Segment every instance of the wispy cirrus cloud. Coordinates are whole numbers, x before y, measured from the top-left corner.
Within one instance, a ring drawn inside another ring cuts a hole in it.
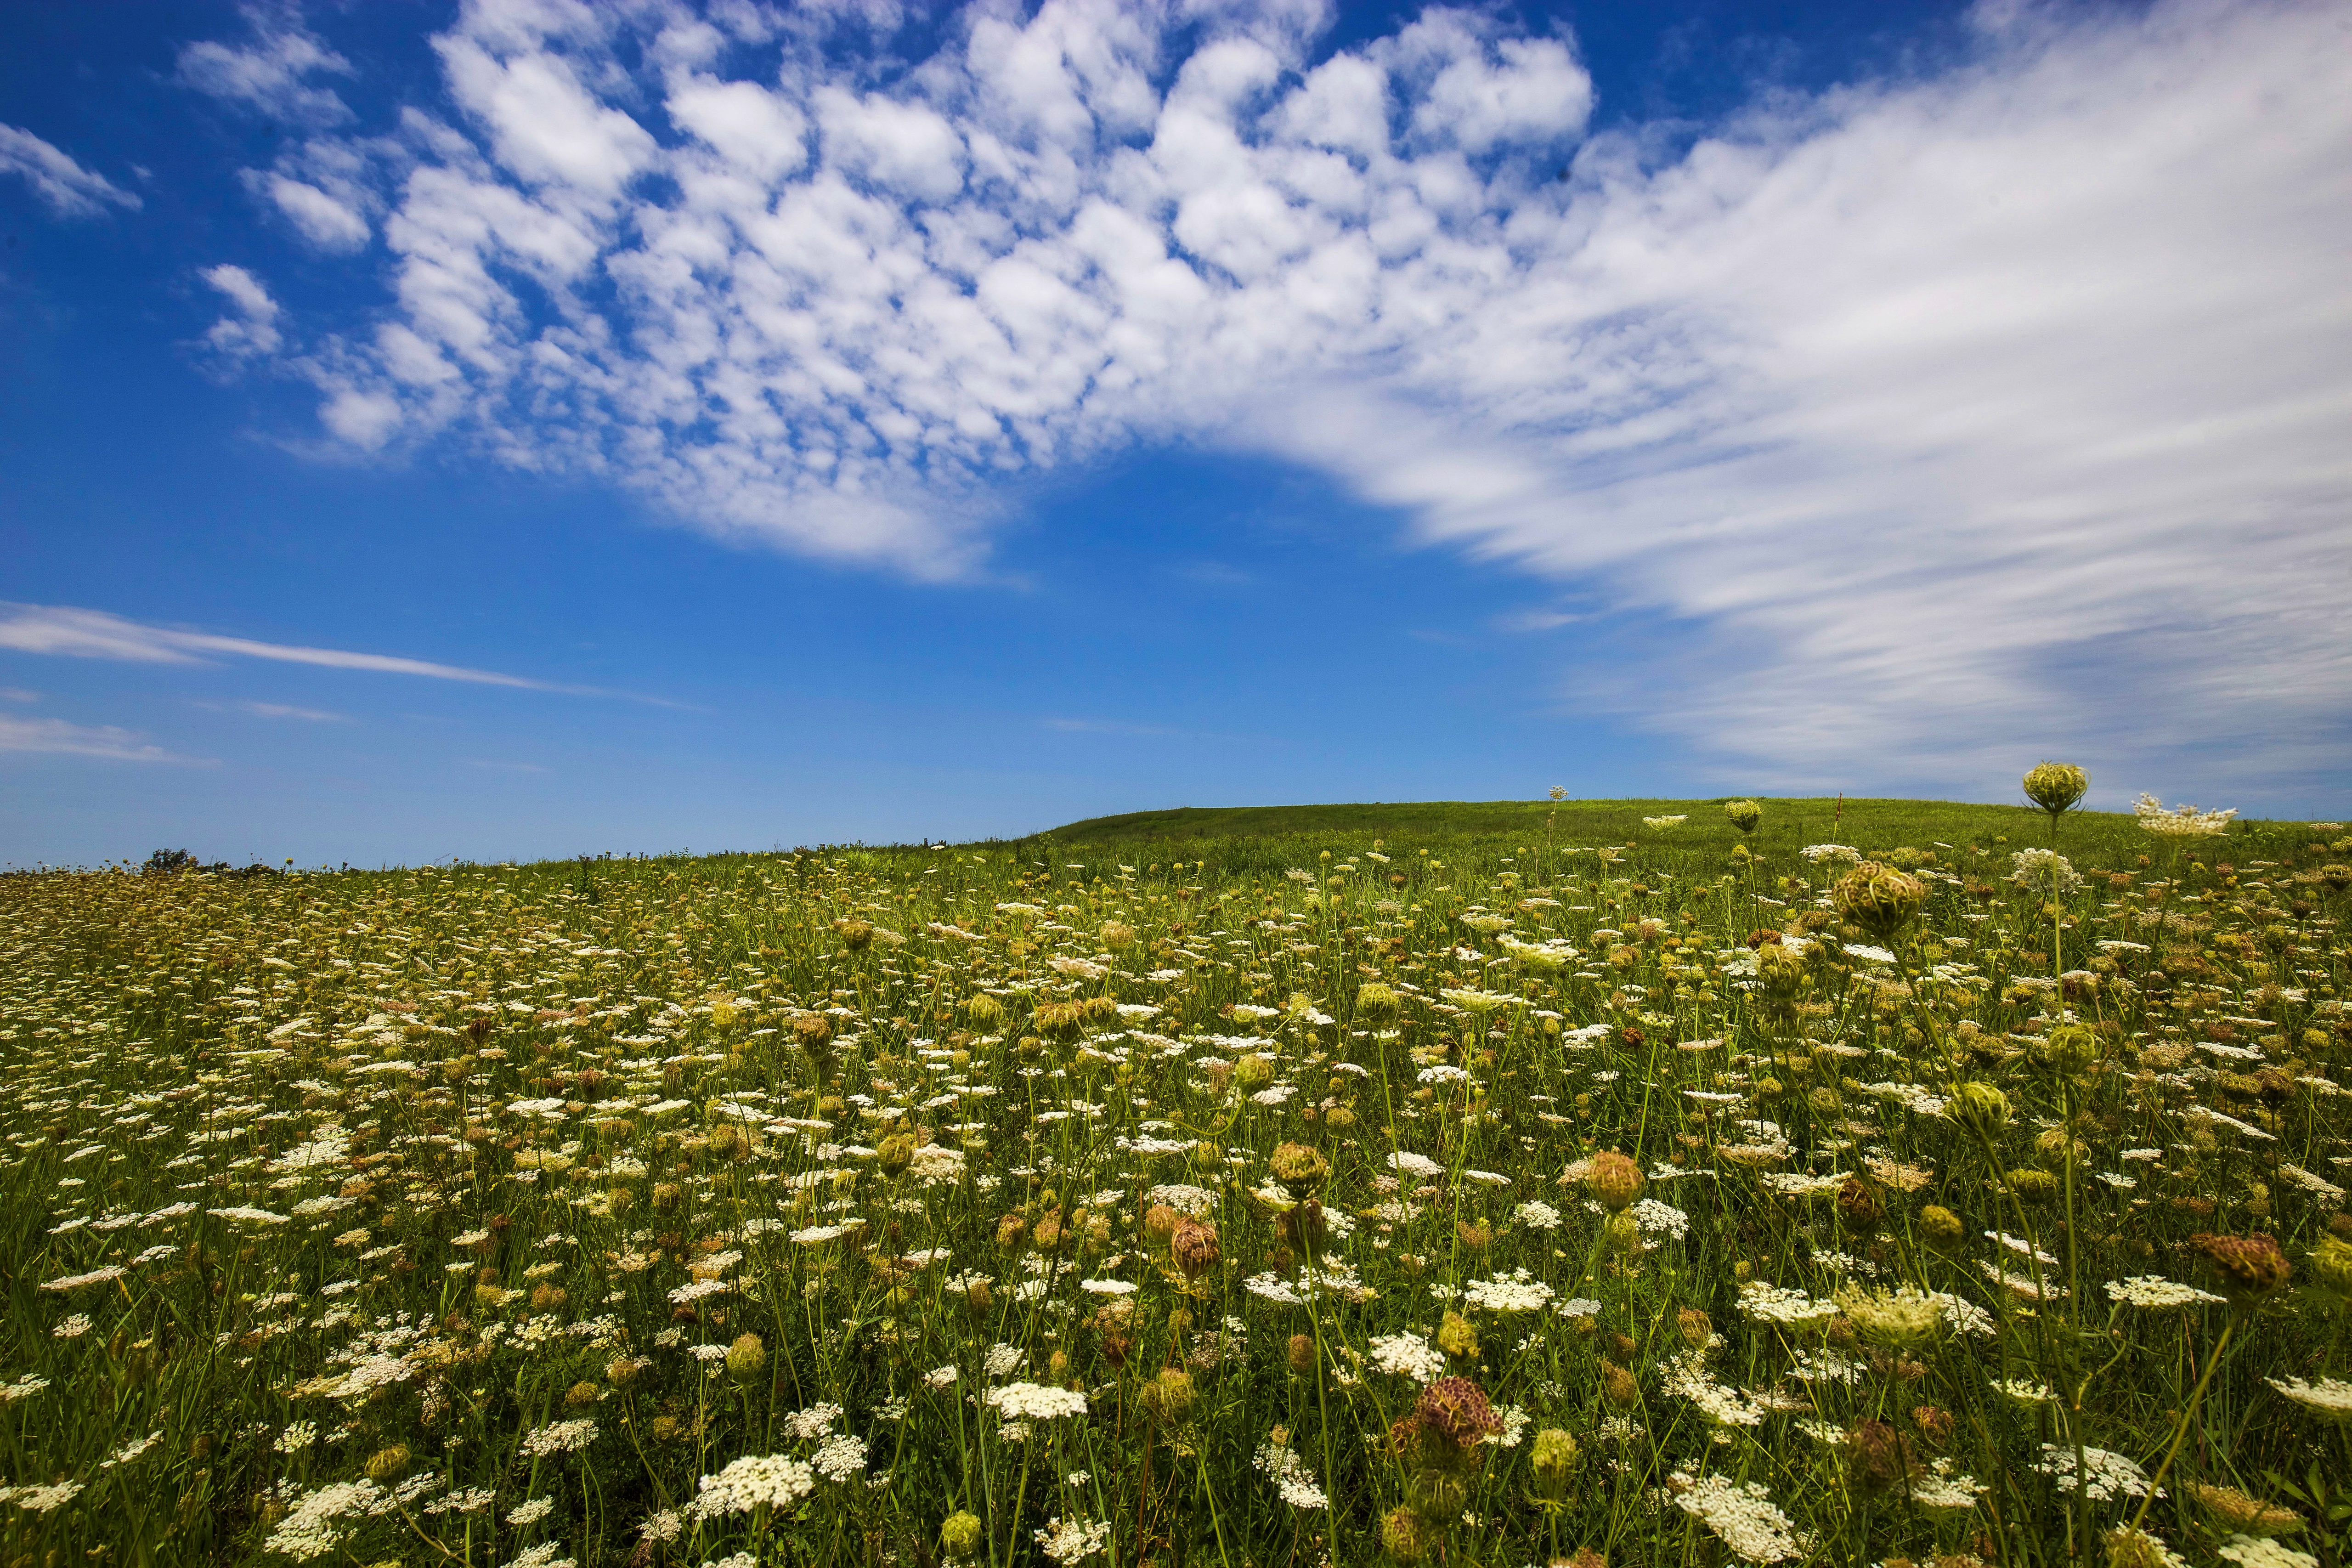
[[[349,722],[350,716],[340,712],[295,705],[256,700],[242,700],[226,703],[200,702],[194,705],[206,710],[234,712],[268,720],[287,720],[309,722]]]
[[[90,217],[102,215],[110,206],[137,211],[143,204],[136,194],[123,190],[41,137],[14,125],[0,124],[0,173],[20,176],[52,212],[61,217]]]
[[[2312,0],[2185,0],[2101,10],[1984,4],[1962,55],[1922,75],[1772,99],[1693,141],[1681,127],[1585,133],[1593,90],[1569,39],[1519,36],[1491,15],[1433,8],[1388,36],[1335,52],[1318,47],[1327,10],[1070,4],[961,12],[930,58],[893,67],[887,16],[829,49],[747,11],[471,0],[437,41],[443,92],[373,142],[317,136],[293,157],[342,172],[327,248],[382,234],[393,287],[378,310],[288,346],[331,436],[365,451],[455,435],[517,465],[614,475],[712,533],[936,577],[965,573],[986,550],[996,480],[1166,438],[1282,455],[1405,513],[1421,540],[1500,560],[1681,628],[1665,655],[1581,695],[1684,736],[1753,777],[1808,781],[1858,765],[1976,782],[2011,750],[2063,741],[2105,768],[2183,747],[2273,770],[2342,754],[2352,699],[2352,619],[2335,586],[2352,564],[2352,96],[2340,91],[2341,8]]]
[[[518,676],[406,658],[277,643],[154,626],[90,609],[0,603],[0,648],[35,654],[153,664],[194,664],[206,662],[205,656],[249,658],[331,668],[409,676],[531,690],[583,693],[589,689],[561,686]]]
[[[177,755],[143,740],[137,732],[114,726],[86,726],[51,718],[26,718],[0,712],[0,752],[57,754],[129,762],[189,763],[205,760]]]

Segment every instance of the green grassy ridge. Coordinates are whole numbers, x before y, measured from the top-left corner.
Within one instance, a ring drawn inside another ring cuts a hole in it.
[[[1765,811],[1758,830],[1744,840],[1759,855],[1782,856],[1816,842],[1845,843],[1866,851],[1898,846],[2041,846],[2053,840],[2047,817],[2033,806],[1896,798],[1718,796],[1710,798],[1388,803],[1181,808],[1129,813],[1081,820],[1012,842],[1016,846],[1150,846],[1155,852],[1255,839],[1383,840],[1391,847],[1440,840],[1490,839],[1534,848],[1608,843],[1666,851],[1725,851],[1743,837],[1722,813],[1727,800],[1754,797]],[[2103,862],[2169,858],[2183,843],[2149,835],[2126,813],[2074,812],[2062,818],[2055,837],[2061,850]],[[2252,856],[2301,845],[2310,834],[2300,823],[2240,820],[2218,838],[2191,841],[2199,851]],[[1664,830],[1648,828],[1643,818],[1677,815],[1688,820]]]

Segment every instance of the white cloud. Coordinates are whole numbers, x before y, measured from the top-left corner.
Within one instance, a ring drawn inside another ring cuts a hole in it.
[[[99,216],[110,205],[137,211],[142,205],[139,195],[121,189],[42,138],[16,126],[0,123],[0,172],[23,177],[52,212],[62,217]]]
[[[671,121],[714,149],[728,164],[756,179],[771,181],[797,171],[807,162],[807,120],[790,99],[756,82],[688,76],[672,89],[664,105]]]
[[[232,360],[276,353],[283,341],[277,324],[279,308],[263,285],[243,268],[222,263],[204,270],[199,276],[229,301],[235,313],[217,319],[203,336],[206,346]]]
[[[349,61],[328,47],[303,25],[297,7],[254,5],[242,8],[251,39],[241,47],[209,39],[184,46],[177,59],[179,78],[186,87],[257,112],[306,124],[331,125],[350,119],[350,110],[336,92],[310,80],[316,75],[350,76],[355,73]]]
[[[371,226],[361,213],[320,186],[279,173],[268,175],[263,185],[271,201],[302,236],[321,250],[345,252],[363,247],[372,235]]]
[[[528,49],[503,59],[462,33],[437,39],[453,99],[489,132],[500,165],[534,185],[598,199],[610,198],[654,157],[654,139],[625,110],[598,103],[562,56]]]
[[[539,690],[574,690],[510,675],[398,657],[267,642],[152,626],[89,609],[0,603],[0,648],[27,653],[153,664],[188,665],[205,662],[204,655],[251,658],[325,668],[424,677],[461,682]]]
[[[1855,765],[1981,784],[1998,747],[2073,749],[2124,765],[2195,739],[2301,735],[2308,755],[2340,754],[2352,660],[2339,585],[2351,561],[2352,97],[2340,91],[2341,8],[2305,0],[2167,0],[2140,11],[1983,10],[1970,57],[1922,79],[1782,95],[1682,151],[1660,129],[1580,139],[1592,90],[1567,42],[1512,35],[1488,16],[1433,9],[1390,37],[1316,59],[1317,13],[1183,16],[1094,0],[1048,0],[1024,21],[982,7],[885,87],[856,59],[787,46],[782,73],[730,74],[725,37],[660,12],[477,0],[438,44],[456,114],[480,141],[412,111],[398,182],[379,184],[396,279],[385,316],[317,377],[330,428],[368,449],[460,430],[507,463],[614,475],[715,532],[940,576],[984,552],[993,480],[1165,438],[1281,453],[1410,513],[1423,539],[1506,560],[1682,628],[1675,647],[1612,700],[1773,778],[1831,781]],[[2249,767],[2301,766],[2276,740],[2248,751]]]
[[[82,726],[54,719],[27,719],[0,713],[0,753],[39,753],[85,756],[116,761],[176,763],[194,760],[177,756],[142,740],[136,732],[113,726]]]
[[[244,700],[225,705],[230,710],[265,719],[299,721],[311,722],[348,722],[348,714],[292,705],[252,700]],[[224,705],[198,704],[197,706],[218,709]]]

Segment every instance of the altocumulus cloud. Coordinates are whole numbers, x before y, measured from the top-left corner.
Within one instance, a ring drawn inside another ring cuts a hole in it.
[[[280,363],[319,385],[327,431],[367,451],[456,437],[519,467],[609,474],[715,533],[931,576],[965,572],[985,552],[994,481],[1165,438],[1275,452],[1408,511],[1422,537],[1509,562],[1689,628],[1641,689],[1601,696],[1798,780],[1864,754],[1941,778],[1980,775],[1985,743],[2030,727],[2105,756],[2241,734],[2304,735],[2311,760],[2339,751],[2352,683],[2341,583],[2351,559],[2352,97],[2340,89],[2346,14],[2338,5],[2192,0],[2133,10],[1982,6],[1963,58],[1927,76],[1769,100],[1690,144],[1641,130],[1587,136],[1593,89],[1568,39],[1517,35],[1488,14],[1431,9],[1388,37],[1333,52],[1314,5],[979,5],[951,19],[935,53],[908,60],[893,15],[473,0],[436,40],[442,94],[375,135],[317,133],[246,178],[267,211],[390,285],[365,316],[292,323],[218,276],[233,325],[281,333]],[[207,92],[279,96],[332,124],[325,83],[351,68],[283,19],[183,66]]]

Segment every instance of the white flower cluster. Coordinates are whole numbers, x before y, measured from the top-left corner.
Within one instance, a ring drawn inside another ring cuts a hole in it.
[[[1488,1279],[1472,1282],[1463,1290],[1463,1300],[1473,1308],[1504,1313],[1538,1310],[1554,1298],[1553,1289],[1521,1268],[1509,1276],[1498,1274]]]
[[[521,1444],[522,1451],[535,1458],[545,1458],[562,1453],[574,1452],[586,1447],[597,1436],[597,1426],[592,1419],[575,1419],[557,1423],[536,1429],[525,1436]]]
[[[2352,1419],[2352,1383],[2325,1378],[2313,1383],[2297,1377],[2284,1380],[2266,1378],[2265,1382],[2288,1399],[2308,1410],[2333,1420],[2341,1421]]]
[[[1310,1510],[1328,1509],[1329,1500],[1298,1456],[1289,1447],[1269,1442],[1262,1446],[1255,1456],[1256,1467],[1272,1479],[1283,1500],[1297,1510]]]
[[[1679,1241],[1687,1236],[1690,1219],[1685,1211],[1658,1200],[1645,1198],[1637,1202],[1628,1210],[1644,1238],[1670,1237]]]
[[[575,1560],[566,1558],[559,1559],[556,1554],[561,1549],[559,1542],[548,1542],[528,1548],[502,1566],[502,1568],[575,1568]]]
[[[44,1514],[53,1511],[69,1502],[84,1489],[83,1482],[68,1480],[47,1485],[0,1486],[0,1502],[9,1502],[19,1508]]]
[[[1779,1562],[1800,1555],[1807,1549],[1788,1516],[1769,1501],[1769,1490],[1759,1483],[1735,1484],[1715,1474],[1696,1481],[1678,1474],[1674,1479],[1685,1485],[1672,1498],[1676,1506],[1700,1520],[1743,1562],[1760,1564]]]
[[[383,1508],[387,1495],[373,1480],[362,1480],[331,1483],[310,1491],[296,1501],[273,1530],[265,1543],[267,1550],[285,1553],[299,1562],[313,1560],[337,1549],[345,1537],[339,1522],[349,1517],[373,1515]],[[20,1495],[16,1500],[22,1506],[28,1506]]]
[[[1683,1352],[1668,1363],[1663,1385],[1666,1393],[1686,1399],[1696,1407],[1706,1420],[1717,1426],[1758,1426],[1771,1408],[1738,1389],[1717,1384],[1708,1373],[1705,1351],[1695,1350]]]
[[[2161,836],[2178,837],[2221,835],[2237,814],[2236,807],[2216,812],[2201,812],[2195,805],[2185,805],[2168,810],[2158,797],[2145,792],[2135,801],[2134,809],[2141,828]]]
[[[2280,1541],[2234,1534],[2218,1549],[2218,1556],[2244,1568],[2318,1568],[2318,1559],[2314,1555],[2295,1549]]]
[[[2222,1297],[2158,1276],[2142,1276],[2107,1284],[2104,1289],[2112,1301],[2146,1310],[2165,1310],[2223,1301]]]
[[[1289,1306],[1303,1305],[1303,1300],[1291,1286],[1272,1271],[1268,1271],[1244,1279],[1244,1288],[1248,1293],[1276,1305]]]
[[[1968,1475],[1955,1472],[1950,1458],[1937,1458],[1928,1474],[1913,1480],[1908,1492],[1913,1505],[1931,1512],[1964,1512],[1974,1509],[1977,1498],[1990,1489]]]
[[[708,1521],[728,1515],[751,1512],[763,1505],[772,1509],[790,1508],[814,1490],[815,1476],[810,1466],[783,1455],[741,1457],[729,1463],[719,1474],[701,1477],[698,1495],[687,1510],[697,1520]]]
[[[985,1400],[1007,1418],[1050,1419],[1085,1415],[1088,1406],[1084,1394],[1054,1386],[1025,1382],[1011,1384],[989,1391]]]
[[[1101,1552],[1108,1542],[1111,1528],[1107,1521],[1088,1521],[1051,1517],[1045,1527],[1034,1531],[1034,1538],[1049,1559],[1059,1564],[1074,1563]]]
[[[2046,847],[2034,847],[2016,852],[2011,856],[2012,872],[2010,879],[2021,887],[2046,897],[2061,897],[2072,892],[2081,885],[2081,879],[2066,858]]]
[[[1514,1211],[1514,1217],[1520,1224],[1537,1230],[1550,1230],[1559,1228],[1562,1223],[1562,1215],[1557,1208],[1538,1200],[1521,1203]]]
[[[2080,1479],[2078,1483],[2076,1452],[2072,1447],[2045,1443],[2042,1445],[2042,1458],[2032,1468],[2055,1479],[2063,1490],[2080,1490],[2095,1500],[2105,1501],[2119,1497],[2140,1497],[2147,1494],[2149,1479],[2144,1469],[2128,1457],[2096,1447],[2084,1447],[2081,1452]]]
[[[1801,1289],[1781,1289],[1762,1281],[1750,1280],[1739,1286],[1739,1302],[1742,1312],[1752,1321],[1801,1328],[1824,1325],[1837,1315],[1838,1310],[1834,1300],[1815,1300]]]
[[[828,1435],[843,1417],[844,1410],[838,1404],[822,1402],[805,1409],[793,1413],[784,1417],[784,1424],[794,1439],[802,1441],[814,1440]]]
[[[863,1439],[845,1434],[838,1434],[828,1437],[817,1447],[811,1461],[814,1469],[826,1479],[838,1483],[862,1476],[866,1468],[866,1445]]]
[[[1218,1199],[1215,1192],[1194,1185],[1181,1184],[1154,1185],[1144,1194],[1145,1205],[1165,1205],[1191,1217],[1201,1217],[1216,1206]],[[1190,1148],[1191,1144],[1179,1142],[1176,1152]]]
[[[1370,1362],[1379,1371],[1410,1378],[1423,1386],[1445,1375],[1444,1357],[1422,1336],[1409,1332],[1374,1338],[1370,1344]]]

